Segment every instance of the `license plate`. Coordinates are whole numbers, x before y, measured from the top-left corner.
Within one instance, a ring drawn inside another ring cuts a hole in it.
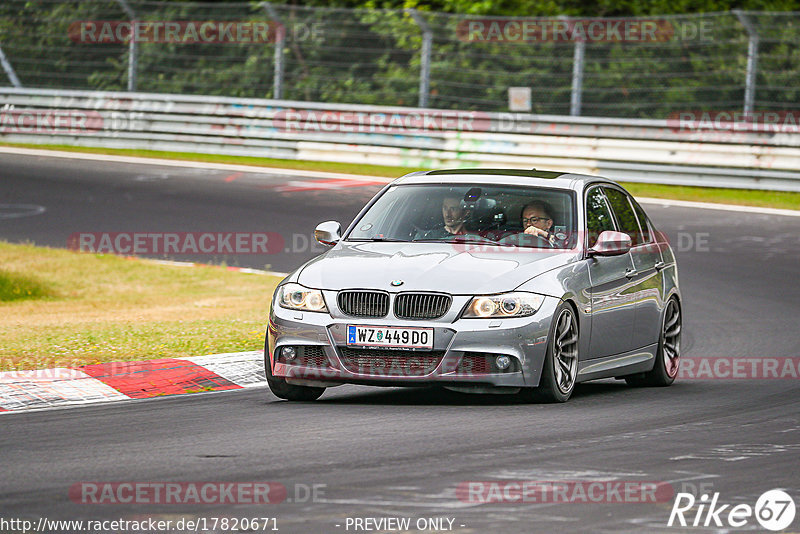
[[[433,328],[412,327],[408,328],[347,325],[347,345],[371,347],[424,349],[433,350]]]

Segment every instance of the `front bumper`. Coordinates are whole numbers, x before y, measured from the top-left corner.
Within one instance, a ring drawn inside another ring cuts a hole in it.
[[[438,320],[400,320],[391,315],[379,319],[347,317],[335,309],[333,313],[301,312],[274,306],[270,314],[267,336],[268,360],[274,377],[285,378],[289,384],[331,386],[347,383],[393,386],[440,384],[457,386],[534,387],[539,385],[552,317],[560,300],[546,296],[543,304],[533,316],[513,319],[457,319],[451,313]],[[410,327],[432,327],[434,331],[434,351],[388,350],[357,352],[365,350],[346,346],[346,325]],[[504,371],[473,363],[472,358],[482,354],[489,356],[508,355],[513,364]],[[309,347],[308,352],[316,354],[312,361],[303,357],[290,361],[277,355],[284,346]],[[453,296],[453,307],[466,305],[470,297]],[[367,365],[354,365],[353,361],[366,362],[370,357],[374,363]],[[386,365],[379,361],[386,355]],[[364,356],[354,360],[353,355]]]

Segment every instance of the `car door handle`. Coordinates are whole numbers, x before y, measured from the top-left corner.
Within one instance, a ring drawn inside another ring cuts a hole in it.
[[[637,270],[632,268],[628,268],[627,270],[626,268],[625,274],[626,278],[630,279],[638,275],[638,271]]]
[[[654,266],[657,271],[659,271],[665,268],[666,267],[666,263],[663,261],[658,261],[660,262],[656,262]]]

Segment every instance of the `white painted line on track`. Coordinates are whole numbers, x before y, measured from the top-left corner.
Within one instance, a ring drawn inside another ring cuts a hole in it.
[[[300,177],[314,177],[347,180],[370,180],[388,183],[394,180],[394,178],[379,177],[364,175],[306,170],[265,167],[249,165],[164,159],[98,154],[39,149],[34,149],[0,146],[0,154],[12,154],[85,160],[95,161],[178,167],[234,171],[259,174],[276,174]]]
[[[800,210],[795,210],[736,205],[722,204],[703,202],[663,199],[646,197],[636,197],[638,202],[650,204],[655,204],[667,207],[671,206],[703,209],[707,209],[753,213],[772,215],[785,216],[800,217]]]
[[[84,153],[39,149],[34,149],[0,146],[0,153],[87,160],[96,161],[168,166],[178,167],[236,171],[249,173],[274,174],[301,177],[314,177],[345,180],[355,180],[359,181],[372,180],[387,183],[391,182],[394,178],[378,177],[365,175],[264,167],[257,166],[176,160]],[[800,217],[800,210],[795,210],[724,204],[643,197],[635,197],[643,203],[702,209],[709,209],[786,216]]]
[[[28,204],[0,204],[0,219],[8,219],[17,218],[40,215],[44,213],[47,209],[46,207],[38,205]]]

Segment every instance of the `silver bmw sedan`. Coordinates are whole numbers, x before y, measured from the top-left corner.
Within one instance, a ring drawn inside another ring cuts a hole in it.
[[[602,378],[623,378],[631,385],[670,386],[679,371],[681,328],[681,301],[675,257],[663,234],[657,231],[640,205],[618,184],[600,177],[536,170],[492,169],[457,169],[411,173],[390,183],[367,204],[344,232],[336,221],[322,222],[315,230],[315,238],[332,249],[301,266],[281,282],[274,294],[268,325],[265,367],[269,387],[276,396],[290,400],[316,400],[326,388],[347,383],[381,386],[439,385],[462,392],[518,394],[529,400],[567,402],[579,382]]]

